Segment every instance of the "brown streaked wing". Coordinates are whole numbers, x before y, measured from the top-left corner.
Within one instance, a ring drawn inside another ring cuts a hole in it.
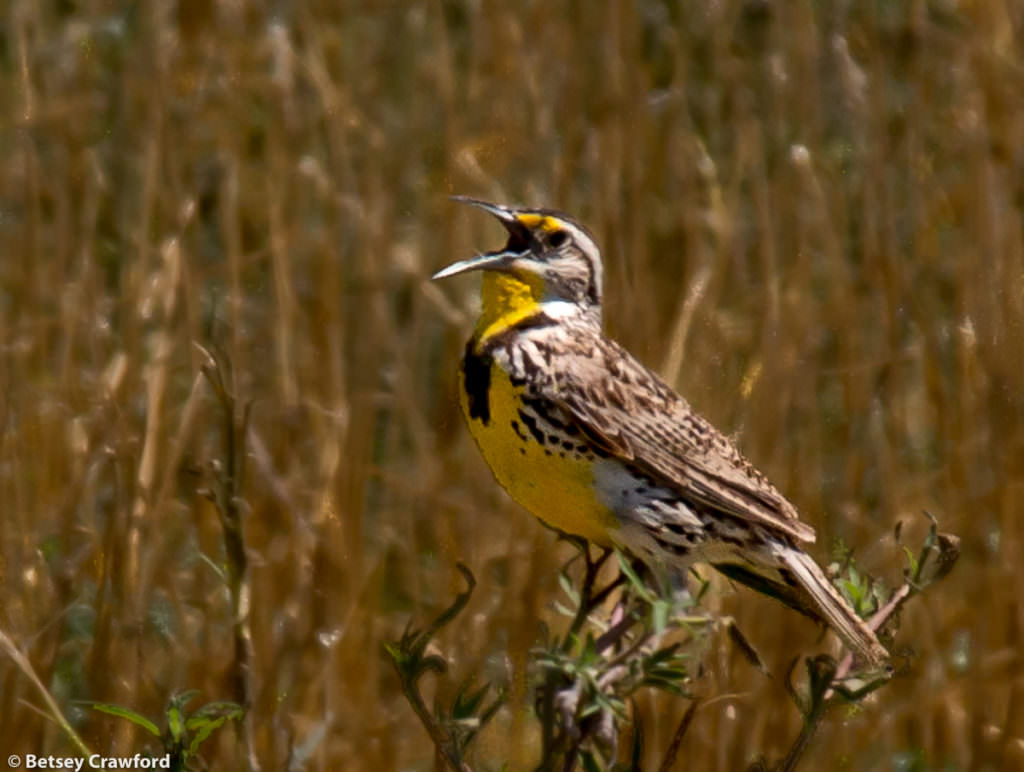
[[[779,531],[805,543],[815,541],[814,529],[800,521],[796,510],[759,471],[755,469],[726,437],[690,408],[685,400],[617,343],[598,335],[579,336],[579,330],[563,330],[565,336],[549,349],[550,365],[546,370],[547,380],[530,385],[538,397],[549,400],[569,413],[588,437],[602,445],[605,451],[635,465],[658,481],[713,509]]]

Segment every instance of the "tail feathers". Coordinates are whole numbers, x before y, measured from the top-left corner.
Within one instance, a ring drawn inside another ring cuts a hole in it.
[[[874,633],[854,611],[840,593],[832,584],[815,561],[800,549],[786,545],[779,545],[775,556],[791,574],[801,589],[805,591],[813,603],[818,616],[828,623],[850,649],[872,665],[879,666],[888,661],[889,655]]]
[[[792,578],[792,572],[772,569],[771,576],[764,573],[764,569],[754,569],[739,563],[715,563],[714,568],[732,580],[775,599],[819,624],[828,624],[814,601]]]

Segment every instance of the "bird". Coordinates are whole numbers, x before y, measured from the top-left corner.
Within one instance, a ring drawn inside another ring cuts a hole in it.
[[[617,547],[658,571],[687,572],[695,562],[709,564],[727,576],[771,596],[833,628],[849,650],[873,667],[887,664],[889,653],[802,546],[815,541],[815,530],[801,520],[795,507],[742,455],[733,442],[699,414],[670,385],[602,331],[602,255],[592,233],[576,219],[558,210],[509,206],[456,195],[455,200],[494,215],[508,234],[504,247],[452,263],[431,278],[442,279],[473,271],[482,272],[480,314],[458,369],[459,400],[469,430],[497,482],[517,502],[550,527],[605,547]]]

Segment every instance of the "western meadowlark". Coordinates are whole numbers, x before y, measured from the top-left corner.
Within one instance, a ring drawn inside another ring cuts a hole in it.
[[[434,280],[474,270],[483,271],[481,316],[466,347],[460,371],[460,400],[470,430],[500,485],[518,502],[550,526],[603,546],[617,545],[654,567],[686,570],[693,561],[703,562],[832,626],[849,648],[873,665],[885,663],[888,653],[800,544],[815,541],[814,529],[799,520],[796,510],[736,448],[660,378],[602,332],[602,258],[592,235],[574,219],[553,210],[509,207],[460,197],[456,198],[495,215],[509,234],[504,248],[457,262],[435,274]]]

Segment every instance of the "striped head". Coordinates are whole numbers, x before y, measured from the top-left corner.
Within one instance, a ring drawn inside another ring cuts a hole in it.
[[[554,320],[573,318],[590,321],[600,326],[602,271],[600,252],[590,233],[581,225],[565,214],[547,209],[509,207],[463,197],[454,199],[480,208],[496,217],[508,232],[508,242],[500,249],[454,263],[432,276],[436,280],[476,269],[484,272],[481,319],[477,327],[477,338],[486,338],[522,320],[542,313]]]

